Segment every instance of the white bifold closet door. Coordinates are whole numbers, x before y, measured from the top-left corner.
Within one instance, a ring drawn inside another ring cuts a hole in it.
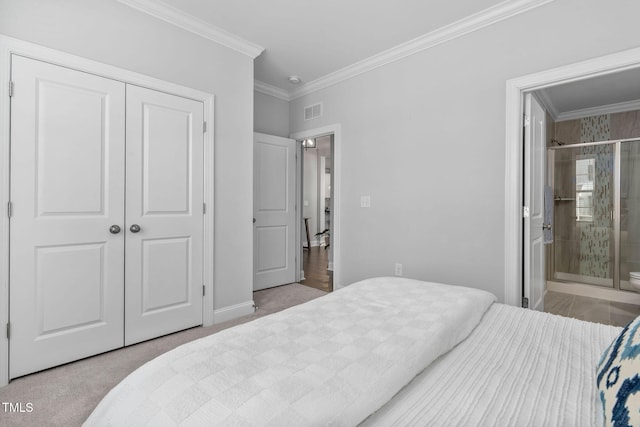
[[[124,322],[124,240],[121,234],[110,234],[111,225],[124,225],[125,87],[123,83],[20,57],[12,56],[12,78],[15,90],[11,102],[11,187],[12,215],[10,221],[10,374],[15,377],[122,346]]]
[[[200,102],[138,87],[127,85],[126,174],[126,261],[125,265],[126,303],[125,345],[131,344],[189,327],[202,324],[203,279],[202,274],[203,242],[203,106]]]
[[[202,323],[202,143],[203,104],[199,102],[135,86],[39,61],[12,56],[13,95],[11,99],[11,191],[12,213],[10,221],[10,377],[16,377]]]

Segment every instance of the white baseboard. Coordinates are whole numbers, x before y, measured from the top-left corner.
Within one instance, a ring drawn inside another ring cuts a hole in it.
[[[547,290],[575,295],[602,299],[617,302],[640,305],[640,294],[632,291],[617,290],[609,288],[603,288],[596,285],[588,285],[576,283],[566,283],[550,281],[547,281]]]
[[[214,310],[214,324],[215,324],[235,319],[239,317],[255,313],[255,305],[253,300],[251,300],[246,302],[222,308]]]
[[[323,246],[323,242],[317,240],[313,240],[309,243],[311,243],[311,247],[314,247]],[[305,248],[309,247],[307,245],[306,239],[303,244],[303,247]]]

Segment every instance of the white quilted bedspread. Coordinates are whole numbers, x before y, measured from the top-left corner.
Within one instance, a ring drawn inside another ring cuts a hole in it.
[[[621,328],[578,320],[501,304],[493,304],[484,316],[481,323],[464,342],[429,366],[381,409],[363,423],[363,427],[441,426],[476,427],[512,426],[523,427],[601,427],[603,423],[602,410],[596,387],[596,365],[602,354],[620,332]]]
[[[362,281],[307,303],[217,333],[181,346],[149,362],[128,376],[105,397],[86,422],[85,426],[284,426],[355,426],[379,408],[436,358],[449,350],[469,335],[496,297],[482,290],[395,278],[376,278]]]

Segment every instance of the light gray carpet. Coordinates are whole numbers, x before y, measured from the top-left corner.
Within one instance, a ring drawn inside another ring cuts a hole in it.
[[[326,294],[322,291],[295,283],[253,293],[255,302],[259,307],[257,312],[251,315],[205,328],[201,327],[191,329],[61,366],[13,380],[9,385],[0,389],[0,402],[32,404],[34,411],[22,413],[5,413],[4,404],[0,406],[0,426],[80,426],[108,391],[139,366],[159,355],[182,344],[219,331],[310,300]]]

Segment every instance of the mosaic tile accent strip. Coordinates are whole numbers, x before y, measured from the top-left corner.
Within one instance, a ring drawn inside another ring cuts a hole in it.
[[[606,141],[610,140],[611,134],[611,119],[609,114],[593,116],[580,119],[580,125],[581,133],[580,142],[582,143],[602,141]]]
[[[608,145],[581,148],[581,155],[585,157],[591,157],[595,159],[593,187],[593,222],[578,223],[580,246],[580,254],[579,258],[580,274],[601,278],[612,278],[611,247],[612,220],[610,214],[613,204],[613,170],[614,154],[613,147]],[[609,140],[611,134],[609,114],[580,119],[581,137],[580,142],[583,143]]]

